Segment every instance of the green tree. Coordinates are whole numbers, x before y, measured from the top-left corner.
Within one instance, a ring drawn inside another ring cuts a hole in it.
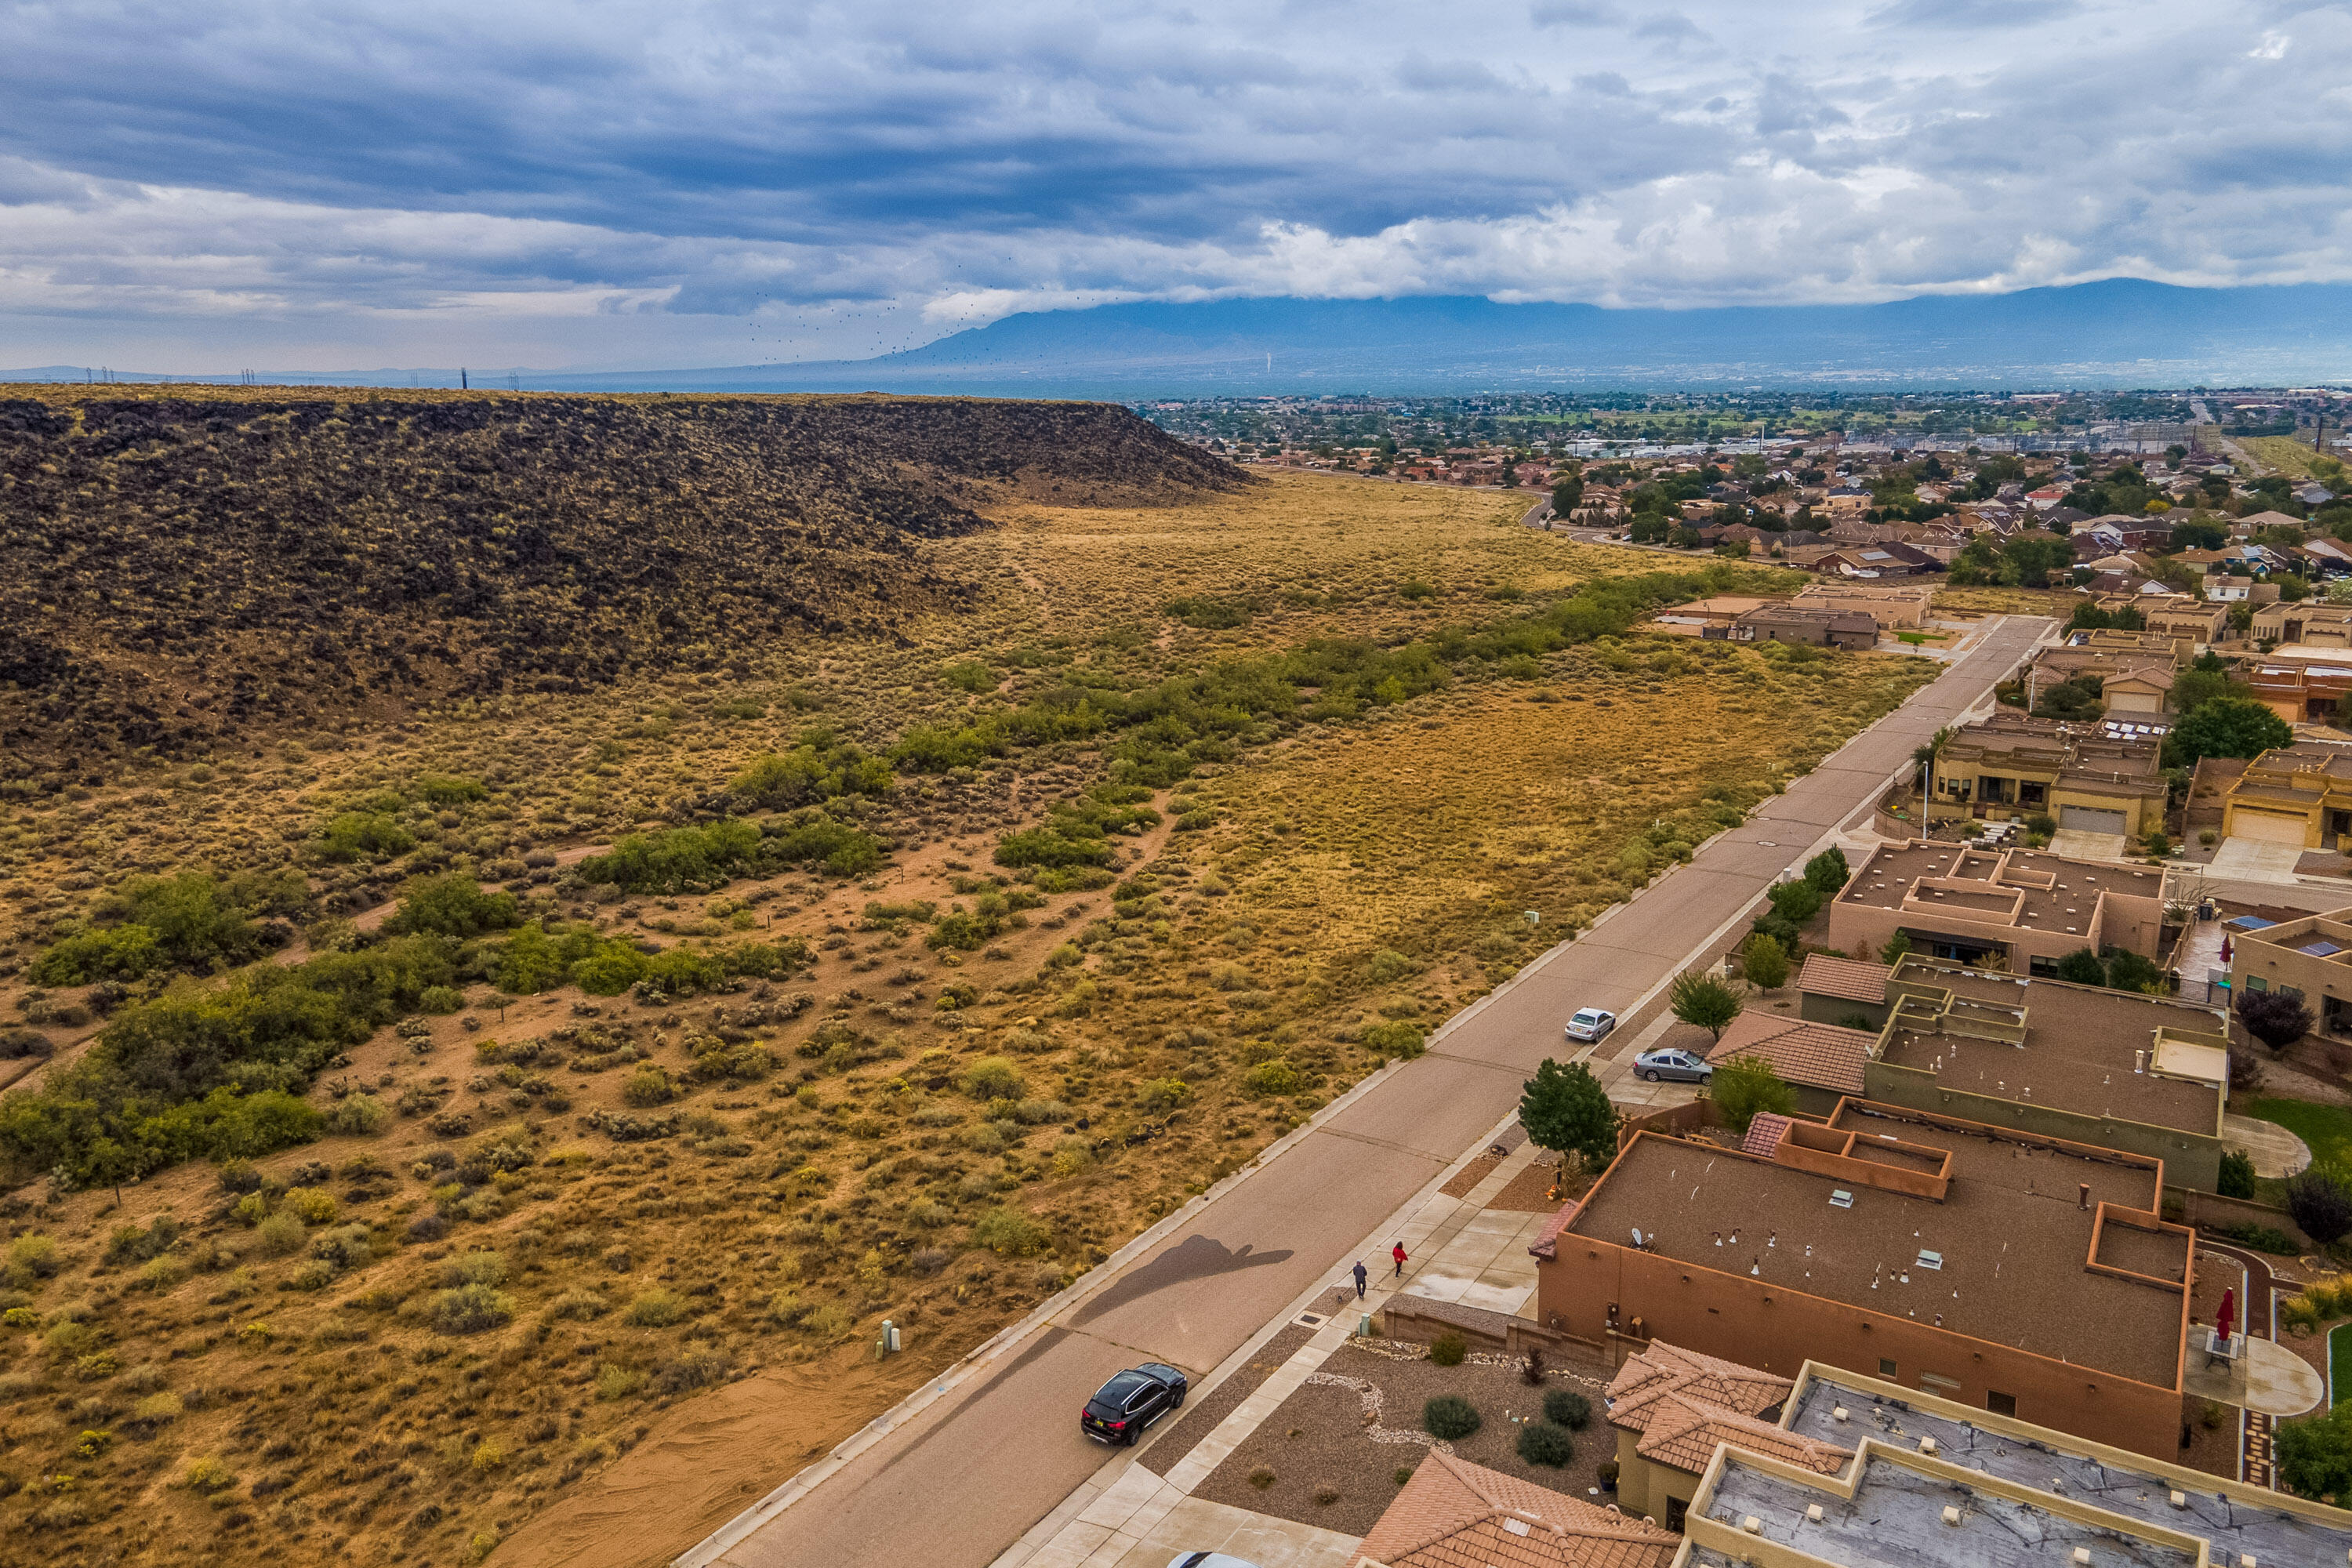
[[[1912,942],[1907,932],[1898,930],[1889,936],[1880,951],[1878,962],[1891,968],[1898,964],[1911,952]]]
[[[1824,900],[1822,891],[1808,879],[1801,879],[1775,885],[1767,895],[1776,914],[1793,925],[1801,927],[1818,914]]]
[[[1793,1091],[1764,1058],[1747,1054],[1716,1065],[1707,1092],[1733,1131],[1744,1135],[1755,1116],[1764,1111],[1788,1115],[1794,1108]]]
[[[1671,982],[1668,994],[1671,1011],[1679,1021],[1706,1029],[1718,1040],[1726,1027],[1737,1017],[1741,1008],[1737,995],[1721,982],[1699,971],[1685,971]]]
[[[2208,648],[2176,677],[2172,698],[2176,712],[2188,714],[2215,699],[2233,694],[2227,663]]]
[[[1825,900],[1832,898],[1843,889],[1851,874],[1849,865],[1841,849],[1832,847],[1810,859],[1806,864],[1804,878]]]
[[[2223,525],[2206,519],[2191,517],[2172,523],[2170,544],[2173,550],[2220,550],[2229,542],[2229,532]]]
[[[1584,486],[1581,475],[1570,474],[1564,477],[1555,484],[1552,492],[1552,505],[1555,512],[1563,519],[1570,518],[1581,503]]]
[[[1535,1079],[1524,1082],[1518,1117],[1531,1142],[1542,1149],[1580,1154],[1589,1171],[1600,1172],[1616,1154],[1617,1115],[1604,1089],[1583,1062],[1563,1066],[1549,1057],[1540,1062]]]
[[[2106,965],[2091,947],[2085,946],[2063,954],[2057,962],[2054,973],[2058,979],[2078,984],[2103,986],[2106,984]]]
[[[1748,982],[1765,991],[1776,990],[1788,980],[1790,966],[1789,957],[1777,941],[1769,933],[1759,932],[1750,936],[1744,950],[1743,971]]]
[[[2352,1496],[2352,1400],[2336,1405],[2324,1414],[2284,1424],[2277,1429],[2276,1447],[2282,1479],[2289,1491],[2313,1500]]]
[[[2289,725],[2265,706],[2249,699],[2224,697],[2211,699],[2183,717],[2166,739],[2167,765],[2190,766],[2205,756],[2253,758],[2269,750],[2291,744],[2293,737]]]
[[[471,875],[455,873],[415,879],[404,889],[402,904],[384,923],[384,930],[396,933],[423,932],[461,938],[476,937],[490,931],[510,929],[520,923],[520,904],[513,894],[486,891]]]

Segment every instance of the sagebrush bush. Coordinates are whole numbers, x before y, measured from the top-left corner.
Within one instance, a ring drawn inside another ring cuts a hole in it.
[[[279,1212],[291,1214],[307,1226],[329,1225],[336,1218],[339,1211],[337,1202],[331,1194],[311,1185],[289,1187],[280,1201]]]
[[[504,1283],[508,1276],[507,1265],[502,1255],[496,1250],[476,1249],[444,1263],[439,1276],[444,1288],[454,1288],[471,1284],[496,1287]]]
[[[644,1108],[663,1104],[674,1098],[674,1091],[667,1073],[658,1066],[647,1064],[636,1068],[625,1082],[622,1090],[622,1099],[630,1106]]]
[[[603,1316],[612,1309],[609,1300],[593,1289],[576,1288],[563,1292],[553,1300],[545,1310],[549,1318],[558,1320],[587,1320]]]
[[[425,1315],[433,1327],[443,1333],[458,1334],[477,1332],[503,1326],[513,1320],[515,1307],[511,1298],[486,1284],[473,1283],[437,1291],[429,1299]]]
[[[625,1313],[625,1320],[634,1327],[667,1327],[676,1324],[687,1316],[688,1307],[684,1298],[666,1289],[656,1288],[640,1293],[631,1300]]]
[[[1463,1335],[1451,1330],[1439,1333],[1429,1344],[1429,1358],[1433,1363],[1442,1366],[1455,1366],[1462,1363],[1467,1354],[1467,1342]]]
[[[355,1092],[336,1102],[327,1115],[327,1130],[338,1133],[354,1135],[373,1133],[381,1128],[390,1113],[380,1099],[363,1092]]]
[[[263,1251],[271,1256],[286,1256],[300,1249],[306,1242],[307,1229],[300,1218],[289,1209],[281,1209],[261,1219],[256,1227],[256,1236]]]
[[[965,1072],[961,1083],[963,1092],[974,1099],[983,1100],[1017,1100],[1023,1096],[1024,1082],[1023,1076],[1009,1059],[998,1057],[982,1058]]]
[[[1052,1243],[1052,1232],[1035,1217],[1021,1210],[1001,1206],[982,1214],[972,1227],[972,1243],[1004,1257],[1024,1258],[1034,1256],[1046,1249]]]

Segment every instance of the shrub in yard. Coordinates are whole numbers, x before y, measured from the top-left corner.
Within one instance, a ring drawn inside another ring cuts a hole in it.
[[[1439,1334],[1430,1342],[1429,1356],[1433,1363],[1441,1366],[1457,1366],[1465,1359],[1467,1349],[1466,1340],[1457,1332],[1447,1331]]]
[[[1254,1488],[1262,1491],[1271,1487],[1276,1478],[1275,1472],[1269,1467],[1260,1466],[1253,1469],[1247,1479],[1249,1482]]]
[[[2233,1149],[2225,1151],[2221,1158],[2217,1187],[2220,1195],[2237,1198],[2251,1198],[2254,1195],[2256,1174],[2252,1159],[2246,1152]]]
[[[447,1334],[471,1333],[504,1326],[514,1318],[513,1299],[488,1285],[471,1283],[436,1292],[427,1304],[427,1317],[435,1329]]]
[[[1019,1209],[999,1206],[982,1215],[972,1226],[973,1244],[1009,1258],[1024,1258],[1037,1255],[1051,1246],[1051,1231],[1036,1218]]]
[[[2352,1194],[2332,1174],[2313,1166],[2297,1174],[2287,1183],[2284,1206],[2304,1232],[2323,1247],[2330,1246],[2352,1231]]]
[[[1567,1428],[1548,1419],[1526,1423],[1521,1428],[1515,1448],[1519,1458],[1529,1464],[1556,1468],[1565,1467],[1574,1459],[1574,1442]]]
[[[679,1321],[687,1315],[687,1305],[683,1298],[669,1290],[658,1288],[642,1292],[633,1299],[625,1313],[625,1321],[635,1327],[668,1327]]]
[[[1477,1431],[1483,1424],[1479,1412],[1466,1398],[1454,1394],[1433,1396],[1425,1403],[1423,1419],[1423,1429],[1442,1440],[1451,1441],[1465,1437]]]
[[[1544,1419],[1571,1431],[1581,1431],[1589,1423],[1591,1412],[1589,1400],[1581,1394],[1567,1389],[1553,1389],[1546,1393],[1543,1399]]]

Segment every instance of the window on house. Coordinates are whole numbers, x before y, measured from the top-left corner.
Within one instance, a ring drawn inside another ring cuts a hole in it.
[[[1922,1373],[1919,1377],[1921,1392],[1949,1399],[1956,1399],[1963,1390],[1959,1382],[1942,1375],[1930,1373]]]
[[[1989,1390],[1986,1395],[1986,1408],[1990,1413],[2006,1416],[2015,1416],[2017,1413],[2017,1403],[2015,1394]]]
[[[2268,992],[2269,984],[2263,976],[2248,974],[2245,978],[2245,986],[2248,991],[2257,993]]]
[[[1683,1530],[1687,1508],[1687,1500],[1671,1497],[1667,1498],[1665,1529],[1680,1533]]]
[[[1881,1358],[1879,1362],[1879,1374],[1882,1379],[1893,1380],[1898,1376],[1897,1363],[1894,1359]]]

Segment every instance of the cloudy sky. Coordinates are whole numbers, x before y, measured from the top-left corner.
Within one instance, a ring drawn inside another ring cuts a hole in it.
[[[165,372],[412,365],[670,366],[870,355],[1021,310],[1136,299],[1444,293],[1632,305],[1855,301],[2131,276],[2207,285],[2352,279],[2352,5],[2158,0],[1886,0],[1791,5],[1597,0],[1232,3],[642,3],[0,0],[0,365],[89,363]]]

